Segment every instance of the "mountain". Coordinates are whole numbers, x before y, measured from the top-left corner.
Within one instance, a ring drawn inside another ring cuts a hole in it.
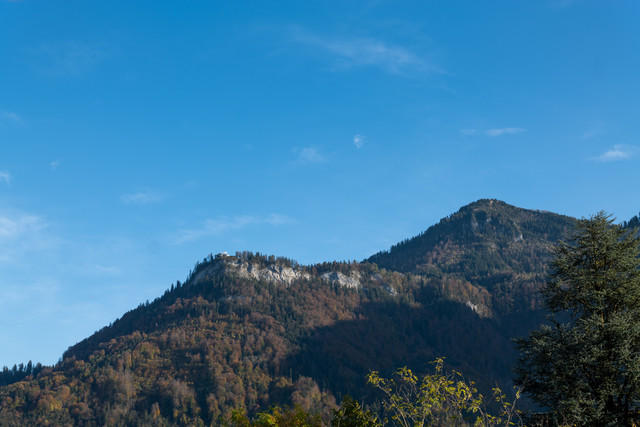
[[[237,407],[245,407],[250,415],[275,404],[296,405],[328,415],[346,392],[359,399],[375,400],[375,392],[366,385],[365,376],[373,369],[385,376],[405,364],[420,373],[437,356],[445,356],[448,365],[476,381],[483,391],[497,384],[508,391],[515,354],[511,340],[544,321],[536,291],[545,280],[553,245],[571,229],[573,219],[561,215],[518,208],[496,200],[480,200],[466,206],[414,238],[402,242],[359,263],[328,262],[305,267],[292,260],[247,252],[209,256],[197,264],[186,282],[173,284],[162,296],[131,311],[66,351],[60,364],[12,376],[10,371],[0,375],[0,393],[0,425],[217,425]]]
[[[551,248],[573,225],[573,218],[544,211],[522,209],[497,200],[482,199],[461,208],[458,212],[445,218],[419,235],[392,246],[390,250],[377,253],[367,260],[387,269],[416,274],[432,274],[453,273],[468,276],[471,272],[477,276],[489,275],[499,270],[517,274],[546,269]]]
[[[501,201],[489,199],[483,199],[463,207],[456,213],[442,220],[419,235],[392,246],[390,250],[380,252],[370,257],[367,261],[385,269],[431,277],[445,277],[458,280],[472,286],[475,292],[484,295],[482,313],[489,316],[507,314],[539,307],[538,289],[548,276],[553,247],[573,226],[573,218],[544,211],[528,210],[509,205]]]

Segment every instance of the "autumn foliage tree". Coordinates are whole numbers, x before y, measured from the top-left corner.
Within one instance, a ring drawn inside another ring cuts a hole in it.
[[[333,426],[345,427],[366,426],[375,427],[389,425],[407,427],[440,426],[508,426],[522,423],[514,402],[509,402],[500,389],[494,388],[492,397],[487,399],[477,391],[473,382],[467,382],[459,372],[453,371],[448,373],[444,371],[444,359],[439,358],[432,362],[433,372],[420,378],[406,367],[398,369],[392,378],[383,378],[376,372],[371,372],[368,377],[368,383],[382,392],[382,407],[386,416],[382,421],[350,398],[345,398],[340,409],[334,413]],[[488,406],[493,406],[493,411],[488,410]]]

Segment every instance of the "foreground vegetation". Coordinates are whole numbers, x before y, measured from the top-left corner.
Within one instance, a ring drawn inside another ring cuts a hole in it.
[[[487,399],[477,391],[473,382],[466,382],[461,374],[455,371],[446,374],[443,367],[444,359],[438,359],[432,362],[433,372],[419,378],[409,369],[405,367],[397,370],[392,378],[387,379],[379,376],[377,372],[369,373],[368,383],[382,392],[378,403],[381,408],[380,415],[365,409],[353,398],[345,396],[340,407],[332,412],[331,425],[337,427],[380,427],[389,425],[407,427],[440,426],[467,426],[471,425],[481,427],[523,425],[520,413],[513,402],[508,402],[500,389],[494,388],[491,398]],[[323,426],[323,419],[317,414],[312,414],[298,407],[289,410],[275,407],[268,412],[260,413],[251,422],[242,409],[234,411],[230,424],[237,427],[286,426]]]

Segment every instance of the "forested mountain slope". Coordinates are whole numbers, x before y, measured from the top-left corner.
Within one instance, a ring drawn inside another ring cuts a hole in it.
[[[66,351],[62,362],[0,388],[0,425],[136,425],[217,425],[237,407],[244,407],[251,414],[275,404],[300,404],[303,408],[326,413],[348,392],[358,399],[376,397],[364,378],[373,369],[384,375],[405,364],[420,373],[435,356],[445,356],[448,364],[487,389],[497,383],[508,390],[514,354],[511,338],[537,326],[542,319],[535,291],[545,278],[551,248],[571,227],[571,218],[549,213],[520,209],[498,201],[482,200],[467,206],[420,235],[360,263],[326,263],[303,267],[291,260],[249,253],[209,257],[197,264],[186,283],[173,285],[161,298],[140,306]]]
[[[483,199],[463,207],[456,213],[442,220],[419,235],[394,245],[390,250],[377,253],[366,260],[386,269],[407,273],[422,274],[431,277],[447,277],[465,281],[489,293],[491,297],[491,314],[503,315],[538,307],[539,300],[536,291],[547,278],[553,246],[572,228],[574,219],[549,212],[518,208],[497,200]]]
[[[227,257],[207,261],[196,268],[193,278],[148,305],[143,305],[67,351],[63,363],[39,372],[38,376],[0,388],[0,425],[43,424],[60,425],[66,423],[90,425],[148,423],[188,425],[216,424],[236,407],[246,407],[251,414],[275,404],[300,404],[307,409],[328,412],[345,392],[360,397],[372,392],[365,384],[365,376],[372,368],[385,373],[405,364],[421,369],[437,355],[449,356],[451,364],[488,384],[494,379],[485,370],[498,368],[503,379],[508,369],[510,345],[495,331],[492,319],[482,319],[467,306],[447,300],[439,292],[440,282],[377,269],[374,265],[333,263],[296,269],[266,258],[253,256],[246,258]],[[281,272],[266,279],[249,276],[247,272]]]

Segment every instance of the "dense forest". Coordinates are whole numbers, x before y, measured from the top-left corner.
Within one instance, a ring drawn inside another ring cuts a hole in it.
[[[373,402],[381,396],[365,380],[372,370],[387,376],[403,365],[419,373],[427,372],[428,362],[443,356],[448,366],[473,379],[486,395],[496,383],[504,390],[512,390],[511,371],[516,355],[511,339],[524,335],[544,320],[538,289],[546,279],[553,246],[571,230],[573,219],[551,213],[521,209],[493,200],[482,200],[464,207],[428,230],[362,262],[329,262],[305,267],[290,259],[247,252],[209,256],[196,264],[185,283],[176,282],[159,298],[141,305],[67,350],[56,366],[20,365],[0,372],[0,425],[216,425],[230,420],[235,409],[244,408],[249,418],[275,404],[302,408],[327,420],[345,395]],[[624,226],[638,224],[636,216]]]

